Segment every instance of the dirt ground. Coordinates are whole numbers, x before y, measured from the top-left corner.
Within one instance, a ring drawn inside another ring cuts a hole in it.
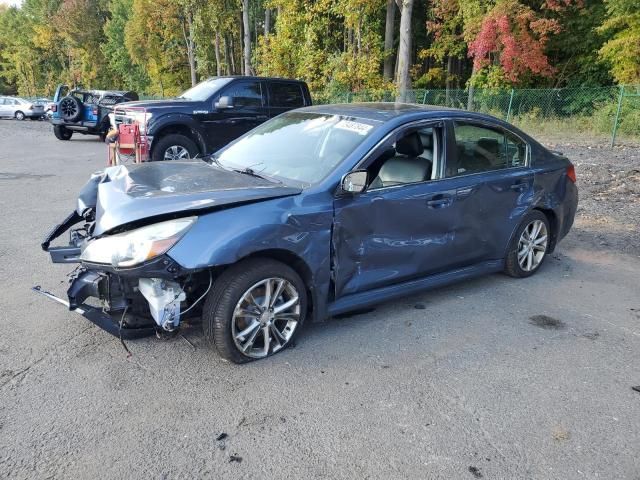
[[[541,139],[545,145],[554,150],[561,151],[571,159],[575,165],[580,194],[579,207],[574,230],[574,240],[589,243],[595,247],[638,255],[640,251],[640,145],[632,144],[619,145],[612,148],[605,142],[595,143],[578,139],[569,142],[545,141]]]
[[[96,478],[107,479],[186,478],[239,479],[329,478],[336,479],[640,479],[640,393],[632,388],[640,385],[640,270],[639,203],[640,149],[636,144],[614,148],[581,140],[551,144],[575,161],[581,205],[574,229],[534,277],[520,280],[492,275],[381,305],[370,312],[306,326],[295,346],[270,359],[241,366],[222,362],[195,328],[166,343],[153,338],[128,343],[133,355],[129,359],[117,339],[30,290],[36,284],[63,296],[69,266],[53,265],[38,245],[45,234],[74,208],[76,194],[91,173],[105,165],[106,148],[93,137],[75,136],[69,143],[56,140],[46,122],[0,121],[0,332],[0,478],[21,479]]]

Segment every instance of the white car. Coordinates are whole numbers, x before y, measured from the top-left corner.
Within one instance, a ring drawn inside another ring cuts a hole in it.
[[[18,120],[23,120],[27,117],[33,119],[37,119],[43,116],[45,112],[43,105],[39,105],[17,97],[0,97],[0,117],[14,118]]]

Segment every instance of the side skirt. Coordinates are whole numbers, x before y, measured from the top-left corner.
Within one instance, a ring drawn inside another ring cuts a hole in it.
[[[493,260],[443,273],[433,275],[424,278],[375,289],[369,291],[351,294],[336,300],[328,306],[328,312],[331,317],[354,310],[372,306],[384,302],[400,298],[467,279],[498,272],[504,269],[504,260]]]

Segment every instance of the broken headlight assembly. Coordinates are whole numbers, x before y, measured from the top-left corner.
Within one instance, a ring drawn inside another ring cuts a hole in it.
[[[195,222],[198,217],[186,217],[158,223],[122,233],[103,237],[89,242],[85,246],[80,258],[84,262],[102,264],[110,264],[114,267],[131,267],[152,259],[163,254],[176,244]]]

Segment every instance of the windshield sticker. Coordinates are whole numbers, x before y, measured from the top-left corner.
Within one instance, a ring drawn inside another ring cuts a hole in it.
[[[362,123],[349,120],[341,120],[335,125],[337,129],[338,128],[351,131],[363,136],[367,134],[374,126]]]

